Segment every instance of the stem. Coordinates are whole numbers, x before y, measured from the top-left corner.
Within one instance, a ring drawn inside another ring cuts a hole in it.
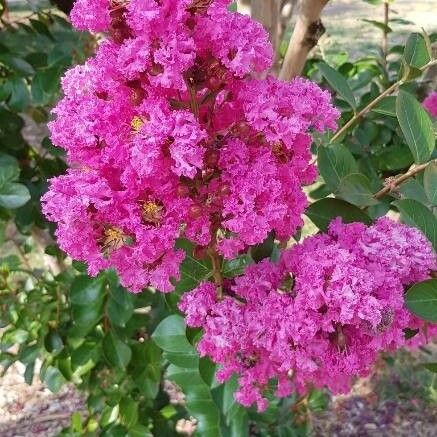
[[[221,271],[221,263],[219,255],[215,247],[216,246],[208,248],[208,255],[210,256],[212,264],[212,272],[213,276],[217,289],[217,297],[220,301],[223,297],[223,279]]]
[[[384,21],[385,27],[383,30],[382,48],[383,58],[383,62],[385,68],[387,62],[388,46],[388,34],[387,29],[389,21],[389,4],[386,0],[384,3]]]
[[[413,165],[407,173],[399,175],[393,179],[393,180],[386,184],[386,186],[374,195],[374,199],[380,199],[384,196],[392,191],[398,186],[405,181],[414,176],[418,173],[424,170],[429,164],[433,163],[437,163],[437,158],[424,164],[418,165]]]
[[[345,133],[356,121],[362,117],[373,108],[376,104],[380,102],[383,98],[392,93],[397,89],[404,83],[404,79],[400,79],[389,87],[371,102],[364,108],[356,114],[331,138],[330,143],[333,143]],[[437,64],[437,60],[433,60],[428,63],[419,69],[422,72],[426,70],[432,66]]]

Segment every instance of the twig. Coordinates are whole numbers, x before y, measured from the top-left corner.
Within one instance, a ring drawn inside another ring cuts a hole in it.
[[[405,181],[414,176],[418,173],[424,170],[429,164],[433,163],[437,163],[437,158],[424,164],[419,165],[415,165],[407,172],[396,177],[388,183],[386,184],[384,188],[377,192],[374,196],[375,199],[380,199],[388,194]]]
[[[404,83],[404,79],[400,79],[388,88],[371,102],[364,108],[352,117],[342,128],[338,130],[336,134],[331,138],[330,143],[333,143],[345,133],[356,121],[362,117],[374,107],[378,103],[385,97],[391,94],[396,90]],[[432,66],[437,64],[437,60],[433,60],[428,63],[419,69],[423,72]]]
[[[221,264],[219,255],[214,247],[210,247],[208,250],[208,254],[211,260],[212,264],[212,272],[213,276],[217,289],[217,297],[220,301],[223,297],[223,279],[221,269]]]

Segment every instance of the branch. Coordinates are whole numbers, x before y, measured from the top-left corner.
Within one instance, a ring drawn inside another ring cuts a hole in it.
[[[251,0],[251,15],[253,19],[261,23],[265,29],[269,33],[270,41],[274,50],[275,60],[273,69],[275,68],[277,60],[277,52],[280,40],[280,33],[281,25],[280,20],[281,0]]]
[[[413,165],[407,173],[396,176],[398,177],[390,178],[386,179],[384,188],[382,189],[373,196],[376,200],[380,199],[394,190],[401,184],[418,173],[424,170],[429,164],[433,163],[437,163],[437,158],[424,164],[418,165]]]
[[[217,297],[220,301],[223,297],[223,277],[221,271],[221,265],[220,258],[214,246],[208,249],[208,254],[211,260],[212,264],[212,272],[213,276],[217,289]]]
[[[308,55],[312,48],[317,45],[318,41],[325,31],[325,29],[320,19],[321,13],[329,0],[302,0],[300,13],[297,20],[285,57],[279,76],[280,80],[289,80],[302,73]]]
[[[378,103],[385,97],[391,94],[399,88],[405,81],[404,79],[400,79],[392,85],[377,97],[364,108],[356,114],[331,138],[330,143],[333,143],[345,133],[356,121],[362,117],[374,107]],[[432,66],[437,64],[437,60],[433,60],[428,63],[419,69],[423,72]]]

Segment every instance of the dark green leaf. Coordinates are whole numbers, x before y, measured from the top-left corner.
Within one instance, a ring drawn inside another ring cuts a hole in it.
[[[0,154],[0,187],[4,185],[5,183],[12,182],[17,180],[20,174],[20,170],[18,162],[14,157],[4,154]]]
[[[426,368],[428,370],[434,373],[437,373],[437,362],[433,362],[435,363],[422,363],[422,366]]]
[[[433,322],[437,322],[437,279],[430,279],[428,280],[414,284],[407,292],[405,298],[405,304],[409,310],[419,317],[427,321]]]
[[[426,206],[415,200],[411,199],[405,199],[393,202],[393,205],[400,211],[402,220],[406,224],[416,227],[421,230],[433,245],[434,249],[437,250],[437,219],[433,214]]]
[[[198,356],[196,351],[192,345],[189,342],[186,336],[186,328],[184,320],[180,315],[171,315],[163,320],[156,328],[152,336],[152,338],[157,345],[166,353],[165,356],[168,360],[179,367],[194,368],[198,369]]]
[[[374,26],[383,32],[387,34],[392,32],[392,28],[383,22],[374,20],[366,19],[362,19],[362,21],[370,24]]]
[[[14,111],[18,112],[22,112],[29,106],[30,102],[30,95],[29,90],[25,81],[22,78],[16,77],[10,81],[11,90],[10,97],[8,102],[8,106]]]
[[[4,64],[20,76],[25,77],[33,75],[35,71],[31,65],[23,59],[6,53],[0,55],[0,64]]]
[[[18,183],[10,182],[0,187],[0,206],[9,209],[15,209],[21,207],[29,201],[31,196],[27,187],[23,185]]]
[[[343,178],[353,173],[357,173],[358,169],[357,164],[351,152],[344,146],[340,144],[332,144],[327,146],[322,146],[318,148],[318,164],[319,170],[325,181],[329,189],[333,192],[337,191]]]
[[[355,110],[356,108],[356,101],[352,91],[345,78],[339,73],[334,69],[325,63],[318,63],[317,66],[320,71],[329,84],[343,99],[347,101],[351,107]]]
[[[411,94],[401,90],[397,98],[396,105],[396,111],[399,123],[402,131],[413,155],[414,159],[416,163],[423,163],[429,160],[434,149],[435,141],[431,120],[425,109],[422,106]]]
[[[349,202],[361,207],[373,205],[379,203],[374,199],[369,180],[365,175],[357,173],[348,175],[341,180],[338,192],[338,196]]]
[[[419,33],[412,33],[409,37],[406,44],[404,54],[404,58],[407,64],[413,67],[417,68],[421,68],[430,61],[430,59],[425,39],[423,35]]]
[[[326,231],[330,222],[337,217],[341,217],[344,223],[361,222],[367,224],[371,224],[371,219],[366,213],[354,205],[340,199],[330,198],[326,198],[315,202],[308,207],[305,213],[318,228],[323,231]]]
[[[208,279],[212,274],[212,267],[209,258],[204,260],[198,260],[192,256],[194,245],[187,240],[181,238],[177,243],[176,247],[182,249],[186,252],[186,256],[181,266],[180,271],[181,277],[180,281],[176,284],[175,291],[179,293],[194,289],[199,283]]]
[[[261,243],[257,245],[251,247],[250,252],[252,259],[257,263],[261,261],[266,258],[270,258],[272,254],[274,248],[275,236],[274,232],[272,231],[265,240]]]
[[[103,352],[105,357],[109,363],[113,366],[118,368],[125,369],[129,363],[132,356],[132,352],[129,346],[118,338],[113,332],[108,332],[105,336],[103,340]]]
[[[213,400],[209,388],[201,377],[197,369],[188,369],[170,365],[167,371],[167,378],[177,384],[183,391],[186,397],[186,406],[190,414],[198,420],[198,425],[197,432],[203,437],[221,437],[219,421],[220,423],[220,415],[216,405]]]
[[[42,378],[43,383],[49,388],[49,390],[55,393],[59,392],[66,380],[58,368],[53,366],[49,366],[43,373]]]
[[[416,200],[424,204],[428,204],[429,202],[423,186],[419,183],[417,179],[410,179],[404,183],[399,186],[399,190],[403,197]]]
[[[424,187],[429,203],[433,206],[437,206],[437,162],[433,161],[426,168],[424,174]]]
[[[396,117],[396,97],[394,96],[385,96],[372,110],[372,111],[377,113],[394,117]]]
[[[120,401],[119,408],[119,414],[122,424],[128,429],[134,426],[138,421],[138,403],[131,399],[125,397]]]
[[[104,283],[105,282],[103,277],[95,278],[90,278],[84,275],[80,275],[73,282],[71,287],[70,300],[72,304],[77,305],[91,305],[95,304],[98,300],[102,298],[103,293]]]

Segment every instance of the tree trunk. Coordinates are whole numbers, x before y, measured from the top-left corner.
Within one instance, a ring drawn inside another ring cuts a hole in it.
[[[280,13],[282,0],[251,0],[251,15],[253,19],[261,23],[269,34],[275,55],[275,61],[274,65],[276,65],[277,59],[277,51],[280,40],[281,18]]]
[[[283,80],[289,80],[302,73],[308,55],[312,48],[317,44],[319,39],[323,34],[325,29],[320,19],[321,13],[329,0],[302,0],[299,14],[290,42],[279,77]]]

